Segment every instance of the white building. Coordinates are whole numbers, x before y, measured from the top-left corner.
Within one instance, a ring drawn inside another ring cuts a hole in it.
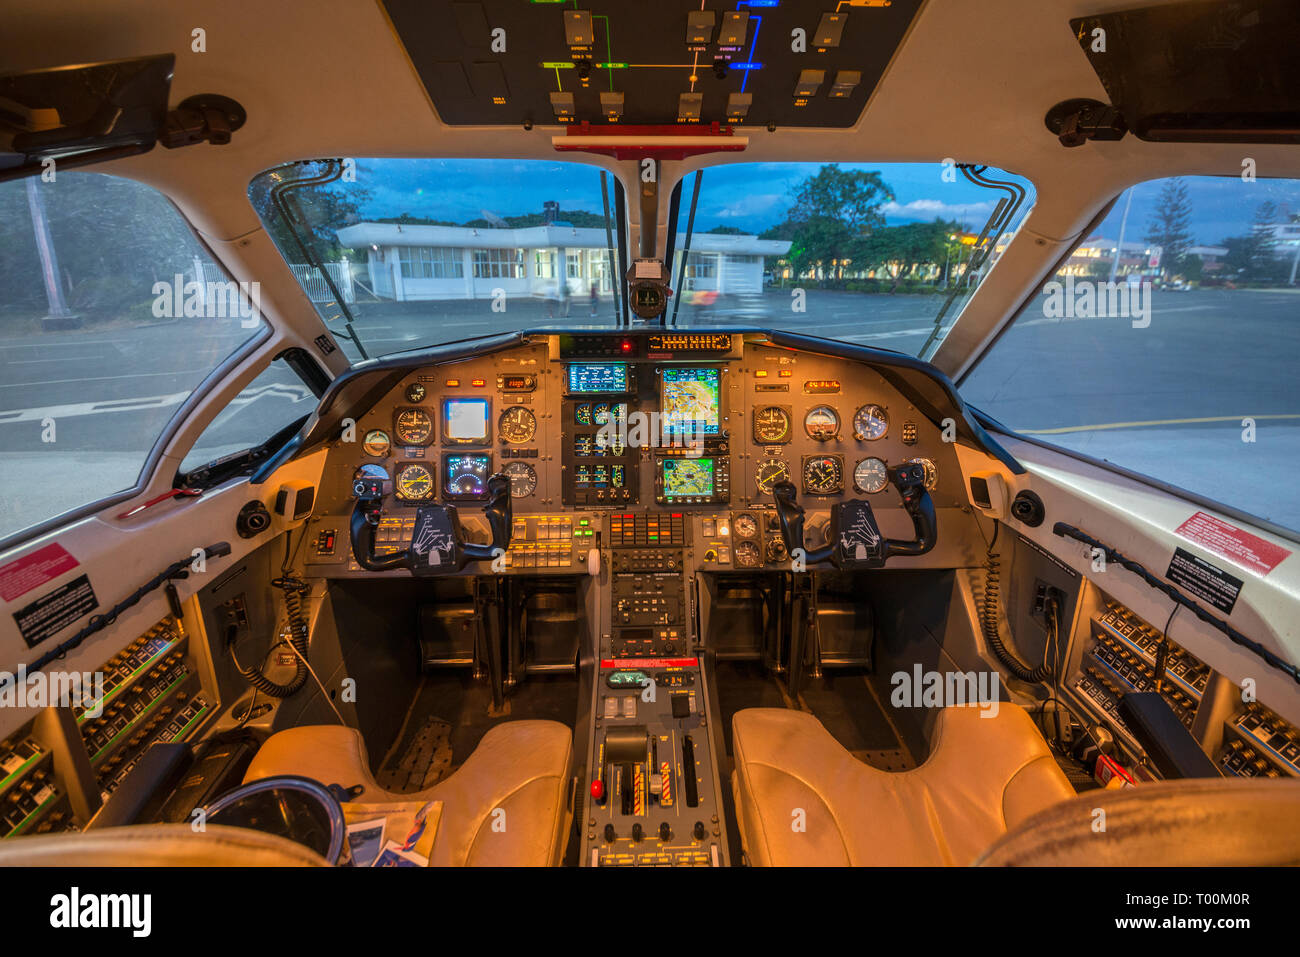
[[[338,230],[338,241],[348,247],[367,250],[370,285],[377,296],[399,300],[484,299],[500,288],[509,296],[559,297],[561,278],[568,296],[587,297],[594,283],[602,296],[610,294],[613,277],[604,229],[577,227],[560,222],[519,228],[441,226],[364,222]],[[694,233],[685,283],[686,290],[709,290],[724,294],[761,292],[765,256],[781,256],[791,247],[788,241],[761,240],[754,236]],[[677,249],[685,242],[685,234],[678,234]],[[672,273],[676,280],[679,254]]]

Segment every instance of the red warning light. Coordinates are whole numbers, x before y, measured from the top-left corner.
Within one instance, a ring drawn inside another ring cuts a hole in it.
[[[630,353],[633,348],[633,343],[629,340],[623,340],[621,344],[621,351],[624,353]]]

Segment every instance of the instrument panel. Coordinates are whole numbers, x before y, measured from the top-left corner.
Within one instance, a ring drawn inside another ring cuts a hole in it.
[[[410,522],[412,511],[429,502],[456,503],[472,535],[489,476],[500,470],[509,478],[515,516],[581,514],[599,531],[601,510],[648,509],[705,513],[735,524],[735,548],[724,551],[719,564],[753,568],[784,560],[771,492],[776,482],[793,481],[810,513],[846,499],[866,498],[876,511],[902,508],[887,469],[904,462],[921,462],[936,508],[965,506],[966,498],[955,454],[939,429],[870,363],[775,345],[761,333],[614,332],[530,335],[498,350],[413,369],[357,419],[353,441],[336,441],[329,456],[316,518],[316,565],[349,563],[346,519],[358,494],[383,494],[385,518],[396,528]]]

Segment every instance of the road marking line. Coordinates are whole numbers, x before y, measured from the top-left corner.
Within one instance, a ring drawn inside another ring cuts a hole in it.
[[[1300,414],[1266,414],[1258,415],[1224,416],[1155,420],[1110,423],[1035,430],[1017,429],[1019,433],[1029,435],[1046,435],[1085,431],[1095,431],[1170,425],[1211,423],[1216,422],[1240,422],[1246,418],[1260,420],[1300,419]]]

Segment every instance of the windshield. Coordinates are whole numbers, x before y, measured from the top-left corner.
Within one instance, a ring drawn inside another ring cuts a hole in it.
[[[289,164],[263,173],[250,186],[250,198],[294,274],[339,343],[353,361],[455,340],[548,325],[617,325],[622,315],[619,286],[624,199],[617,178],[595,167],[571,162],[467,159],[346,159]]]
[[[748,163],[716,167],[688,175],[678,187],[674,207],[673,286],[677,293],[669,309],[668,323],[693,326],[744,323],[863,343],[930,358],[983,278],[992,270],[1033,203],[1032,185],[1026,180],[994,169],[946,162],[925,164]]]

